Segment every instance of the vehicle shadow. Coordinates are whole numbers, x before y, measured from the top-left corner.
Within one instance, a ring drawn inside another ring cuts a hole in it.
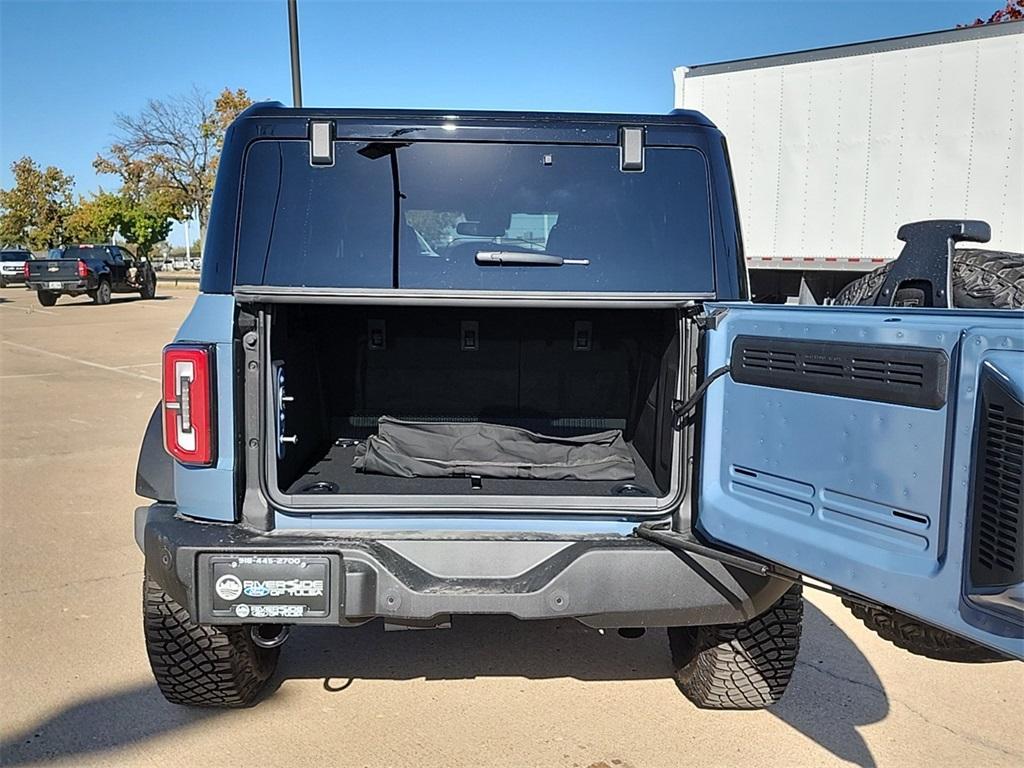
[[[786,694],[779,703],[767,711],[814,741],[837,757],[860,766],[876,766],[875,761],[867,743],[857,728],[883,721],[890,709],[888,696],[872,665],[846,633],[813,604],[805,600],[803,633],[796,671]]]
[[[183,730],[201,721],[227,714],[226,711],[190,709],[167,704],[153,683],[130,688],[119,692],[79,701],[0,743],[0,766],[17,766],[110,751],[123,746],[144,741],[164,734]]]
[[[174,300],[174,296],[158,294],[151,299],[144,299],[137,295],[123,294],[121,295],[115,294],[111,297],[110,306],[122,304],[130,304],[138,302],[146,302]],[[93,307],[97,306],[90,298],[83,296],[76,297],[62,297],[54,309]]]
[[[665,632],[653,630],[638,640],[626,640],[610,630],[603,635],[573,621],[521,622],[508,617],[456,617],[454,630],[383,632],[379,622],[341,631],[318,628],[297,629],[285,647],[278,673],[268,695],[287,679],[318,679],[331,695],[359,696],[358,680],[467,679],[484,676],[541,679],[568,677],[586,681],[665,679],[673,675]],[[884,719],[888,711],[888,699],[873,669],[849,638],[814,606],[806,604],[804,642],[798,669],[786,697],[764,717],[777,717],[840,758],[865,766],[875,765],[870,750],[856,728]],[[13,766],[104,752],[190,728],[209,719],[246,716],[219,710],[192,710],[167,704],[153,685],[145,685],[74,703],[0,743],[0,765]],[[691,705],[679,696],[679,718],[685,718]],[[728,712],[711,715],[723,718],[735,716]],[[636,727],[643,728],[643,718],[637,718]]]

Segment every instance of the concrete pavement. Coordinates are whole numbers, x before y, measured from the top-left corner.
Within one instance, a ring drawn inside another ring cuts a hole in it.
[[[639,768],[649,766],[1024,765],[1024,664],[953,665],[910,656],[875,637],[830,596],[810,596],[798,671],[784,701],[769,712],[713,713],[696,710],[671,683],[667,641],[660,631],[632,641],[570,622],[521,623],[507,618],[455,617],[452,630],[384,633],[379,622],[349,631],[298,630],[284,648],[275,692],[255,709],[229,712],[186,710],[163,702],[150,676],[141,635],[140,594],[143,561],[131,537],[135,462],[144,426],[159,395],[159,355],[190,307],[196,291],[169,289],[153,302],[118,298],[103,308],[81,298],[42,309],[27,290],[0,290],[0,764],[7,765],[167,765],[546,766],[573,768]]]

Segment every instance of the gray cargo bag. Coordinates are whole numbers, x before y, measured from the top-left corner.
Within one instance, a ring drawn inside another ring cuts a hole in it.
[[[359,445],[353,465],[359,471],[402,477],[446,477],[475,475],[483,477],[558,480],[630,480],[636,478],[633,457],[619,429],[572,437],[549,436],[514,427],[477,422],[464,423],[404,421],[385,416],[378,420],[378,433]]]

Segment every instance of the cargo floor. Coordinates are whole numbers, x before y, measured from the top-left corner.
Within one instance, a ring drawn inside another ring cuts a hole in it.
[[[338,488],[326,492],[357,495],[378,494],[462,495],[478,494],[495,495],[569,496],[644,496],[655,497],[660,495],[650,470],[635,450],[632,444],[628,444],[636,466],[636,479],[628,481],[547,480],[481,478],[479,489],[473,490],[470,477],[434,478],[406,478],[358,472],[352,466],[356,448],[354,445],[333,445],[325,456],[287,489],[287,494],[299,494],[317,483],[334,483]],[[623,486],[638,487],[647,492],[622,491]]]

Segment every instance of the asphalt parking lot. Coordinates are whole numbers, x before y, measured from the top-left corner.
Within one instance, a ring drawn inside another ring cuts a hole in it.
[[[769,712],[699,712],[674,688],[665,633],[651,632],[635,641],[593,631],[571,622],[524,623],[504,618],[456,618],[450,630],[384,633],[379,623],[347,631],[298,630],[284,648],[275,692],[256,709],[226,712],[186,710],[163,702],[150,676],[141,637],[140,590],[143,563],[132,536],[135,460],[144,426],[159,395],[159,355],[190,308],[195,290],[169,289],[152,301],[116,297],[110,306],[93,306],[87,298],[63,299],[53,308],[41,308],[27,290],[0,290],[0,760],[3,765],[224,765],[479,766],[563,766],[575,768],[638,768],[649,766],[882,765],[1023,765],[1024,761],[1024,664],[953,665],[910,656],[876,638],[831,597],[813,595],[808,602],[798,670],[785,700]]]

